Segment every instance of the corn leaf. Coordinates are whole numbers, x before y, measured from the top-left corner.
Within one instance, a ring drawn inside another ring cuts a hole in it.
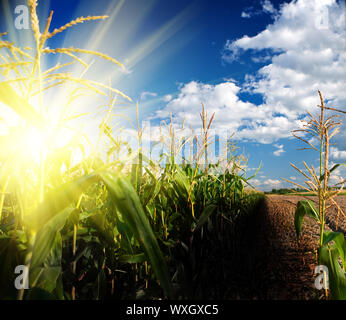
[[[115,177],[108,173],[100,174],[112,197],[117,208],[135,236],[141,245],[151,263],[156,276],[166,294],[170,299],[173,296],[172,289],[166,264],[160,249],[156,238],[152,230],[147,217],[143,209],[139,198],[130,182],[126,179],[122,177]]]
[[[335,245],[331,246],[325,245],[320,250],[320,256],[319,254],[321,264],[327,266],[328,270],[329,281],[330,293],[330,298],[334,300],[346,300],[346,277],[345,273],[342,269],[338,260],[340,255],[338,250]]]
[[[57,233],[62,229],[65,224],[68,217],[75,209],[75,208],[71,206],[66,208],[57,214],[48,221],[38,232],[35,239],[30,266],[31,269],[35,269],[37,267],[41,267],[51,251],[53,247],[57,237]]]
[[[32,289],[31,287],[25,299],[28,300],[55,300],[55,297],[49,292],[48,291],[38,287],[33,287]]]
[[[36,109],[30,105],[27,101],[18,95],[15,91],[8,83],[0,82],[0,102],[1,102],[9,107],[19,115],[23,119],[27,120],[32,124],[37,127],[42,127],[44,124],[44,119]]]
[[[327,245],[329,242],[334,241],[336,249],[337,248],[338,249],[340,257],[344,266],[345,266],[346,260],[346,242],[343,234],[339,232],[325,231],[324,234],[323,241],[323,245]]]
[[[35,211],[31,215],[27,220],[27,225],[34,230],[38,230],[40,227],[46,223],[59,212],[63,210],[70,205],[79,198],[86,189],[93,183],[99,180],[99,177],[95,174],[90,174],[76,179],[70,182],[63,184],[57,188],[50,191],[46,194],[43,202],[39,204]]]
[[[209,218],[213,213],[217,207],[218,206],[214,204],[210,204],[212,205],[207,206],[203,211],[197,222],[196,226],[193,231],[197,231],[200,228],[207,222]]]
[[[300,233],[301,233],[303,220],[305,216],[308,216],[312,218],[316,221],[319,221],[319,216],[313,202],[309,200],[303,200],[298,202],[295,214],[294,225],[295,223],[295,228],[297,236],[297,240],[299,241]]]
[[[57,232],[54,243],[51,250],[49,254],[45,260],[43,268],[38,268],[40,275],[35,286],[51,292],[57,287],[57,281],[61,273],[61,269],[62,247],[62,238],[60,232]]]
[[[141,263],[145,261],[146,261],[146,257],[144,253],[140,253],[142,254],[130,255],[123,255],[119,257],[119,262],[125,264],[127,263],[132,264]]]

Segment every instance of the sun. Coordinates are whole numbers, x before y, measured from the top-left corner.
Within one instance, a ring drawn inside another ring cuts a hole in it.
[[[49,152],[47,132],[40,131],[34,128],[30,128],[24,132],[24,136],[22,138],[22,142],[21,140],[23,153],[29,157],[32,160],[37,163],[40,163],[42,156],[47,155]]]
[[[2,147],[7,149],[6,156],[9,159],[16,159],[16,162],[20,162],[23,166],[27,165],[30,166],[30,163],[35,162],[36,164],[40,164],[43,155],[47,155],[50,151],[51,147],[48,143],[50,139],[48,130],[40,130],[30,126],[20,124],[16,126],[12,126],[8,128],[8,134],[4,136],[6,143],[6,145]]]
[[[67,146],[72,141],[72,135],[66,130],[57,128],[52,125],[48,125],[44,128],[38,128],[26,125],[13,127],[9,128],[9,134],[7,138],[9,142],[7,146],[8,156],[12,156],[24,165],[30,166],[30,163],[34,162],[39,165],[43,162],[45,162],[48,156]]]

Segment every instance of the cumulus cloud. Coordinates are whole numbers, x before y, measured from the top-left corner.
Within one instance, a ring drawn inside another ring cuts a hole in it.
[[[224,49],[223,60],[230,63],[241,58],[242,52],[249,51],[252,55],[252,61],[266,63],[256,74],[246,75],[243,88],[250,93],[257,93],[262,95],[264,99],[263,109],[282,115],[291,123],[302,115],[306,110],[317,111],[316,106],[319,102],[317,90],[321,90],[328,105],[345,109],[346,103],[346,90],[345,45],[346,41],[345,6],[342,1],[330,0],[299,0],[284,4],[277,10],[272,7],[270,2],[264,1],[262,6],[267,12],[276,10],[274,22],[266,27],[263,31],[252,37],[246,35],[239,39],[233,41],[227,40]],[[335,137],[335,141],[341,150],[334,152],[336,157],[341,157],[346,150],[346,133],[344,129],[340,135]]]
[[[181,123],[185,120],[185,124],[195,129],[201,128],[200,114],[202,107],[202,102],[206,107],[210,117],[215,112],[215,117],[213,123],[213,128],[223,132],[227,131],[235,134],[234,138],[246,141],[257,141],[263,143],[270,143],[282,137],[288,137],[292,128],[292,122],[283,116],[273,116],[272,112],[262,105],[258,106],[252,103],[241,100],[239,96],[241,89],[233,80],[214,85],[194,81],[181,85],[179,94],[167,103],[166,107],[157,111],[152,118],[161,119],[167,119],[172,114],[175,122]],[[299,123],[293,121],[296,127]]]
[[[174,120],[178,123],[182,123],[185,119],[185,123],[195,129],[200,128],[201,124],[200,114],[202,107],[202,103],[206,106],[209,116],[215,113],[213,128],[217,130],[224,131],[234,132],[237,139],[250,140],[258,141],[264,143],[269,143],[274,141],[280,137],[288,137],[291,126],[291,122],[284,117],[273,117],[268,114],[268,110],[262,106],[258,106],[252,103],[241,100],[238,95],[241,89],[234,81],[228,81],[213,85],[192,81],[188,83],[181,85],[179,94],[167,103],[166,107],[156,112],[154,118],[164,119],[169,117],[172,112]]]
[[[262,94],[265,99],[266,105],[277,111],[293,118],[306,109],[310,110],[315,109],[318,102],[317,89],[321,90],[326,95],[330,104],[339,105],[345,105],[346,99],[346,93],[344,89],[346,82],[346,70],[344,66],[345,57],[344,48],[346,37],[343,4],[332,0],[314,0],[308,1],[298,0],[282,6],[274,22],[261,32],[252,37],[245,36],[235,41],[228,40],[225,45],[224,60],[230,62],[240,56],[242,52],[250,50],[256,57],[265,50],[273,52],[271,62],[260,69],[255,77],[248,77],[248,88],[250,92]],[[266,4],[267,10],[271,10],[270,5]]]
[[[253,37],[245,36],[236,40],[227,40],[224,49],[223,58],[227,63],[241,57],[242,52],[250,51],[253,61],[265,63],[256,73],[246,75],[242,84],[230,79],[214,85],[195,81],[180,85],[178,94],[167,98],[167,105],[156,113],[153,118],[168,118],[171,112],[176,121],[181,122],[185,119],[187,124],[195,128],[200,127],[201,102],[205,104],[210,115],[215,112],[214,129],[227,129],[236,133],[235,138],[246,141],[250,140],[262,143],[271,143],[290,136],[290,131],[300,125],[299,120],[306,111],[317,111],[316,105],[319,104],[318,89],[324,94],[327,105],[341,107],[346,105],[346,75],[344,45],[346,41],[346,32],[344,14],[344,3],[333,0],[315,0],[307,1],[299,0],[284,4],[279,8],[275,8],[270,1],[262,1],[262,11],[273,14],[274,21],[263,30]],[[256,105],[239,97],[244,92],[262,94],[264,104]],[[335,141],[339,149],[333,153],[339,158],[346,149],[346,134],[345,129]],[[284,152],[283,147],[275,151],[274,155],[278,156]]]
[[[239,120],[253,117],[253,108],[257,108],[257,106],[239,99],[238,95],[240,88],[235,83],[228,81],[215,85],[205,84],[200,82],[192,81],[188,83],[181,85],[180,92],[177,97],[171,100],[164,109],[158,111],[157,116],[161,118],[168,117],[171,112],[177,120],[183,120],[185,116],[188,120],[192,120],[192,125],[194,125],[194,120],[196,120],[198,124],[200,123],[199,114],[201,110],[201,104],[204,103],[207,107],[208,111],[210,114],[217,111],[223,111],[222,118],[219,122],[226,124],[233,119]],[[265,115],[259,110],[257,117],[263,119]]]

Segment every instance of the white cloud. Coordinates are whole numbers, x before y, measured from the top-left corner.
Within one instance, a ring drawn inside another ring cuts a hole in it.
[[[238,96],[241,89],[233,80],[214,85],[194,81],[181,85],[179,94],[174,98],[169,101],[166,107],[156,112],[153,118],[166,119],[172,114],[176,123],[181,123],[185,120],[186,125],[196,129],[201,127],[200,113],[202,108],[202,102],[206,107],[209,117],[215,112],[215,117],[213,123],[213,128],[217,130],[224,131],[236,132],[235,139],[252,140],[264,143],[270,143],[282,137],[289,137],[292,126],[292,122],[285,117],[273,117],[270,111],[262,106],[257,106],[249,102],[242,101]]]
[[[271,143],[281,138],[289,137],[291,130],[299,125],[299,121],[290,119],[284,116],[276,116],[264,105],[256,105],[249,102],[242,101],[238,95],[242,89],[232,80],[213,85],[192,81],[186,84],[181,84],[178,95],[170,100],[164,108],[156,112],[152,118],[161,119],[165,119],[169,117],[171,112],[176,123],[181,123],[185,120],[186,125],[196,129],[201,127],[200,113],[202,108],[202,102],[206,107],[209,117],[215,112],[215,116],[212,127],[217,130],[224,131],[228,131],[235,134],[234,138],[246,141],[257,141],[263,143]]]
[[[331,147],[330,150],[330,154],[331,158],[338,160],[346,160],[346,150],[339,150],[339,149],[335,147]]]
[[[162,99],[164,102],[168,102],[172,100],[173,96],[169,94],[165,95]]]
[[[249,91],[262,94],[265,100],[265,105],[273,111],[279,112],[291,118],[295,118],[306,109],[315,111],[318,101],[317,89],[319,88],[332,105],[341,106],[346,104],[346,77],[344,45],[346,40],[346,32],[344,14],[344,6],[340,0],[339,4],[334,0],[299,0],[283,5],[279,10],[273,23],[267,26],[265,30],[252,37],[246,36],[234,41],[228,40],[225,45],[225,51],[222,58],[226,61],[231,62],[238,58],[242,52],[248,50],[255,54],[255,60],[263,50],[272,52],[272,62],[260,69],[256,77],[248,77],[248,87]],[[269,3],[265,1],[263,6],[268,10],[272,10]]]
[[[277,179],[272,178],[268,178],[264,179],[266,177],[260,177],[260,179],[255,178],[250,180],[249,181],[251,185],[260,190],[268,190],[277,189],[285,187],[291,188],[292,186],[290,185],[286,186],[287,183],[284,181]],[[290,178],[293,180],[296,180],[294,179]]]
[[[276,188],[281,186],[282,185],[282,181],[277,179],[268,179],[263,182],[263,185],[267,185],[265,186]]]
[[[255,10],[254,7],[248,7],[243,10],[245,11],[242,11],[241,16],[243,18],[250,18],[254,16],[263,14],[264,13],[274,15],[278,12],[277,11],[269,0],[265,0],[261,2],[261,10]]]
[[[251,60],[256,63],[263,63],[267,62],[272,59],[272,56],[270,55],[266,55],[262,56],[251,57]]]
[[[156,97],[157,95],[157,93],[146,91],[144,93],[143,91],[140,95],[140,100],[142,101],[148,99],[150,97]]]
[[[281,136],[285,131],[270,126],[278,114],[283,117],[286,128],[296,128],[296,120],[307,110],[315,112],[320,101],[316,90],[321,90],[327,105],[338,108],[345,109],[346,103],[346,78],[345,57],[346,29],[344,13],[345,5],[342,1],[330,0],[297,0],[289,3],[285,3],[278,9],[272,8],[270,1],[262,2],[264,12],[276,10],[273,23],[253,37],[245,36],[234,41],[227,40],[224,48],[223,61],[232,62],[240,58],[243,51],[250,51],[254,62],[267,63],[255,74],[245,75],[245,84],[242,89],[252,93],[262,94],[265,103],[260,107],[268,116],[263,127],[254,126],[255,131],[262,131],[259,141],[263,143],[264,131]],[[332,152],[332,156],[339,159],[345,157],[346,145],[346,130],[341,130],[339,135],[333,138],[339,149]],[[342,116],[345,124],[346,117]]]
[[[291,176],[290,179],[291,180],[295,181],[297,178],[295,176]]]
[[[249,180],[249,182],[252,186],[256,187],[260,187],[262,184],[262,182],[258,179],[252,178],[254,179]]]
[[[284,145],[282,145],[274,144],[274,146],[278,149],[272,153],[276,156],[279,156],[286,151],[282,148],[284,148]]]
[[[332,174],[329,179],[330,183],[330,184],[335,185],[333,184],[338,184],[344,181],[345,180],[341,175],[333,174]]]
[[[244,18],[249,18],[252,16],[250,14],[245,12],[244,10],[241,14],[241,17]]]
[[[333,170],[329,178],[329,185],[339,184],[341,182],[345,180],[346,180],[346,167],[341,165],[340,165],[335,169]],[[332,160],[330,160],[328,166],[330,168],[332,168],[339,163],[345,161],[340,161],[335,162]],[[331,154],[330,155],[332,159],[333,157],[333,153],[338,152],[337,148],[331,147],[330,152],[331,150]],[[319,170],[319,166],[315,169],[318,171]],[[346,157],[345,158],[343,159],[346,159]]]
[[[270,14],[276,13],[276,10],[273,5],[269,0],[264,0],[262,4],[263,11],[268,13],[272,13]]]

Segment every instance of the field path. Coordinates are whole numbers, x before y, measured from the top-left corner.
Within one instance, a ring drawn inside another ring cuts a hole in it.
[[[314,271],[316,264],[316,253],[314,249],[318,247],[319,233],[319,227],[312,219],[306,218],[304,223],[301,241],[299,247],[297,244],[294,226],[294,214],[297,202],[305,198],[298,196],[290,196],[270,195],[265,198],[262,210],[262,228],[261,232],[258,236],[259,243],[265,248],[262,278],[262,283],[264,287],[264,299],[287,299],[291,300],[318,299],[322,297],[322,292],[314,288]],[[329,209],[327,216],[327,222],[326,229],[345,233],[346,219],[335,210]],[[346,211],[346,196],[339,196],[337,201],[342,208]],[[310,200],[316,200],[311,197]]]

